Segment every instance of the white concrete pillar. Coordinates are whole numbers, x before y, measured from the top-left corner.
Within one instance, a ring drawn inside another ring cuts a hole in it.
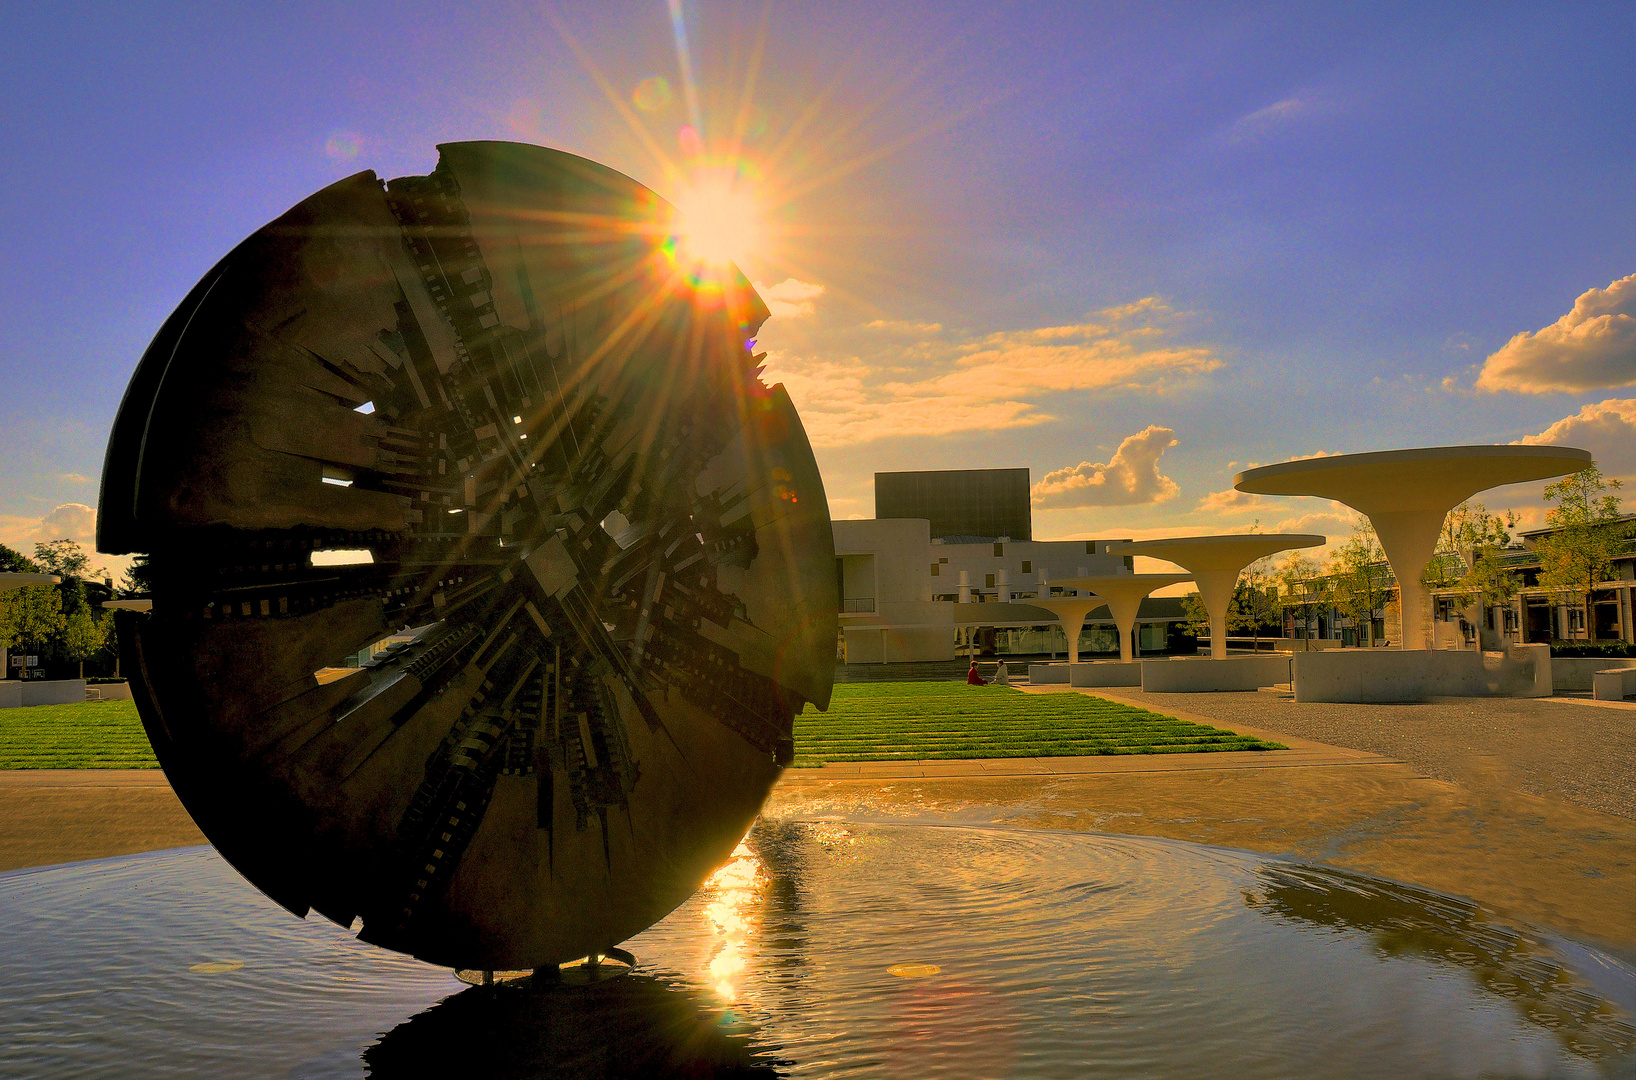
[[[1398,581],[1400,608],[1400,648],[1407,650],[1425,650],[1428,646],[1423,610],[1426,594],[1421,578],[1433,554],[1446,514],[1435,514],[1422,510],[1377,512],[1369,515],[1387,559]]]
[[[969,571],[963,570],[959,572],[958,595],[958,602],[962,604],[967,604],[971,602],[971,591],[969,579]]]
[[[1003,568],[997,572],[997,601],[1001,603],[1009,603],[1011,599],[1009,580],[1009,571]]]
[[[1193,576],[1208,615],[1211,634],[1211,657],[1218,659],[1227,658],[1227,615],[1238,577],[1239,570],[1205,570]]]

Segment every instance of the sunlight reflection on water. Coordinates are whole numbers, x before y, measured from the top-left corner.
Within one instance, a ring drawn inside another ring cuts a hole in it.
[[[0,1076],[234,1075],[419,1077],[441,1069],[488,1076],[1113,1076],[1118,1077],[1630,1076],[1636,1064],[1636,972],[1613,956],[1502,925],[1466,901],[1357,875],[1169,841],[1018,830],[763,821],[691,901],[631,943],[640,973],[591,987],[461,989],[447,972],[361,944],[328,922],[295,920],[247,886],[209,849],[192,849],[0,875],[0,918],[9,942],[0,957]]]

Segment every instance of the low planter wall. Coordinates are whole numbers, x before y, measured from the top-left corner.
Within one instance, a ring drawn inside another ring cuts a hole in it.
[[[89,684],[86,688],[86,700],[132,700],[132,695],[128,681],[127,682],[103,683]]]
[[[1296,702],[1397,703],[1418,702],[1440,697],[1465,697],[1488,696],[1489,692],[1483,653],[1472,651],[1406,651],[1394,649],[1363,649],[1294,654],[1291,660],[1294,694]]]
[[[1292,658],[1289,654],[1217,658],[1200,657],[1165,660],[1145,660],[1141,662],[1141,688],[1146,692],[1199,692],[1254,691],[1261,687],[1290,682]]]
[[[1554,657],[1551,661],[1553,690],[1592,691],[1595,673],[1616,669],[1636,667],[1636,658]]]
[[[1121,661],[1109,660],[1082,663],[1071,665],[1069,681],[1073,687],[1137,687],[1142,685],[1142,661]]]
[[[1030,684],[1067,684],[1069,680],[1068,664],[1029,664],[1028,669]]]
[[[1622,667],[1600,671],[1593,676],[1593,696],[1594,700],[1619,701],[1636,693],[1636,667]]]
[[[7,680],[0,683],[0,708],[58,704],[78,703],[86,700],[86,683],[80,679],[66,680]]]

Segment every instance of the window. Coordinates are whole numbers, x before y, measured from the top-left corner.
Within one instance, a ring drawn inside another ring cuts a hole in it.
[[[993,543],[993,555],[996,557],[1003,557],[1004,551],[1004,547],[1003,543]]]
[[[949,559],[947,557],[943,557],[938,560],[939,563],[944,564],[948,563]]]
[[[940,576],[940,563],[930,563],[930,572],[931,576]]]
[[[996,581],[996,576],[993,574],[987,574],[985,577],[985,586],[990,588],[995,587]]]
[[[1094,541],[1085,541],[1085,554],[1094,554],[1096,553]]]
[[[1024,560],[1021,565],[1021,572],[1024,574],[1028,574],[1032,573],[1031,561]]]

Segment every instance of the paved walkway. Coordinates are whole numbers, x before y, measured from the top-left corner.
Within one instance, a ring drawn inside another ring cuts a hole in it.
[[[175,796],[160,769],[141,770],[0,770],[0,871],[206,843],[204,837]]]

